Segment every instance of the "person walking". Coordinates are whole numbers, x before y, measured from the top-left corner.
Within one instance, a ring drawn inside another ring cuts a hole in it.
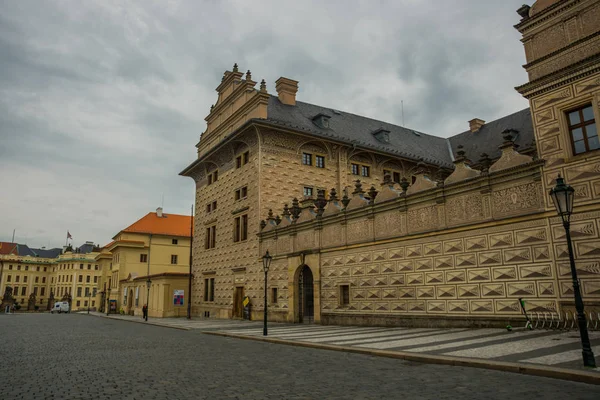
[[[145,303],[142,308],[143,315],[143,319],[146,319],[147,317],[148,311],[147,306]]]

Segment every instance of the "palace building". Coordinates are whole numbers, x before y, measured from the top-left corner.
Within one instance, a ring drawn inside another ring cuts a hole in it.
[[[565,232],[548,194],[559,174],[575,189],[575,212],[571,221],[577,268],[587,309],[600,309],[600,146],[596,123],[600,118],[600,0],[541,0],[517,10],[521,20],[514,26],[522,35],[529,81],[515,89],[529,100],[530,107],[491,122],[473,117],[466,130],[447,139],[296,99],[300,82],[282,77],[276,81],[276,94],[268,94],[264,80],[257,86],[249,70],[245,75],[237,66],[224,73],[197,147],[197,159],[180,173],[196,180],[192,314],[221,318],[242,318],[244,297],[250,298],[252,318],[262,318],[265,287],[261,256],[268,250],[273,257],[266,286],[270,320],[332,324],[497,325],[522,317],[518,298],[523,298],[528,311],[555,313],[575,307]]]

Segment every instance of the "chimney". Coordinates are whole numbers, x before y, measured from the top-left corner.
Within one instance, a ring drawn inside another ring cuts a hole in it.
[[[485,123],[485,121],[477,118],[475,118],[469,121],[469,127],[470,131],[474,133],[478,131]]]
[[[163,209],[162,207],[158,207],[156,210],[157,217],[162,218],[163,216]]]
[[[279,100],[284,104],[292,106],[296,104],[296,94],[298,90],[298,81],[297,81],[283,77],[280,77],[276,82],[276,92],[277,90]]]

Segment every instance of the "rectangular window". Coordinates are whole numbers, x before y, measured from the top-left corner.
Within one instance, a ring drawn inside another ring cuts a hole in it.
[[[79,282],[83,282],[83,275],[79,275]]]
[[[80,264],[80,269],[83,269],[83,264]]]
[[[97,265],[95,265],[95,270],[99,270],[99,266]]]
[[[323,156],[316,155],[315,158],[315,163],[316,167],[321,168],[325,168],[325,157]]]
[[[98,281],[98,276],[94,276],[94,283],[97,283]]]
[[[247,240],[248,222],[248,215],[241,215],[243,216],[236,217],[234,221],[234,242],[238,242],[242,241]]]
[[[361,166],[361,175],[364,177],[369,177],[370,175],[370,168],[367,166]]]
[[[204,281],[204,301],[210,301],[210,302],[214,301],[214,278],[206,278]]]
[[[12,270],[13,268],[13,266],[11,265],[9,265],[9,270]]]
[[[46,283],[46,277],[42,277],[42,282],[43,284]]]
[[[92,278],[88,275],[87,277],[86,275],[86,283],[90,283],[91,279]]]
[[[350,302],[350,300],[349,285],[341,285],[340,288],[340,304],[343,305],[348,305]]]
[[[235,191],[235,201],[243,199],[247,197],[247,187],[245,186]]]
[[[206,228],[205,247],[205,249],[209,249],[217,247],[216,246],[216,225],[212,225],[214,226],[208,227]]]
[[[177,264],[177,257],[179,256],[175,255],[171,255],[171,264]]]
[[[79,299],[76,303],[76,304],[78,307],[82,304],[81,303]]]
[[[218,171],[216,170],[210,173],[209,173],[207,177],[208,185],[210,185],[218,180]]]
[[[82,287],[78,287],[77,290],[77,297],[81,297],[82,295]]]
[[[17,270],[21,270],[21,266],[19,264],[17,267]]]
[[[16,282],[20,282],[20,277],[21,276],[17,275],[15,281]]]
[[[11,275],[7,275],[7,282],[11,282],[12,276]]]
[[[34,287],[33,290],[33,294],[37,296],[38,291],[38,287]]]
[[[85,289],[85,297],[89,297],[91,294],[90,290],[87,286]]]
[[[173,245],[177,245],[178,243],[178,239],[172,239],[172,243]]]
[[[35,277],[35,283],[38,283],[39,281],[39,277]]]
[[[312,197],[313,195],[313,188],[311,187],[304,187],[303,190],[303,195],[306,197]]]
[[[91,303],[91,306],[94,307],[95,307],[95,301],[94,299]]]
[[[359,165],[357,164],[351,164],[351,171],[353,175],[359,175]]]
[[[567,113],[569,130],[574,154],[579,154],[599,149],[600,147],[600,142],[598,137],[597,126],[594,118],[593,109],[591,103]]]
[[[40,293],[41,296],[44,296],[45,294],[45,287],[42,287]]]
[[[217,201],[213,201],[212,203],[207,204],[206,208],[206,212],[209,213],[216,210],[217,206]],[[175,242],[174,244],[176,244]]]
[[[27,283],[28,277],[26,274],[23,278],[23,283]]]
[[[393,182],[398,183],[400,183],[401,179],[400,177],[400,173],[398,172],[394,172],[393,175]]]
[[[24,296],[26,295],[26,288],[25,286],[21,288],[21,295]]]
[[[147,261],[147,254],[140,254],[140,263],[146,263]]]
[[[312,164],[312,154],[308,153],[303,153],[302,156],[302,164],[305,165],[311,166]]]
[[[87,267],[88,270],[91,270],[91,264],[88,264]]]
[[[27,266],[25,266],[25,271],[28,271],[29,269],[29,267]]]
[[[249,151],[247,151],[237,157],[236,158],[236,168],[240,168],[246,164],[248,163],[249,157]]]
[[[271,302],[273,303],[277,303],[278,301],[278,288],[272,288],[271,291]]]
[[[84,301],[84,307],[87,307],[88,305],[88,301],[86,301],[88,300]]]

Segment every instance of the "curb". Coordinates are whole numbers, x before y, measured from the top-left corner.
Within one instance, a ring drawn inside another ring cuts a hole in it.
[[[187,331],[191,330],[191,328],[180,327],[176,326],[170,326],[158,323],[134,320],[108,316],[103,315],[89,314],[91,316],[102,318],[128,322],[155,326],[166,328],[182,330]],[[89,315],[84,313],[80,315]]]
[[[248,336],[215,331],[201,331],[204,334],[248,340],[260,341],[269,343],[311,348],[316,349],[336,351],[391,358],[424,363],[468,367],[515,373],[579,382],[596,385],[600,385],[600,373],[529,364],[496,361],[462,357],[440,356],[398,351],[375,350],[353,347],[294,341],[264,337]]]

